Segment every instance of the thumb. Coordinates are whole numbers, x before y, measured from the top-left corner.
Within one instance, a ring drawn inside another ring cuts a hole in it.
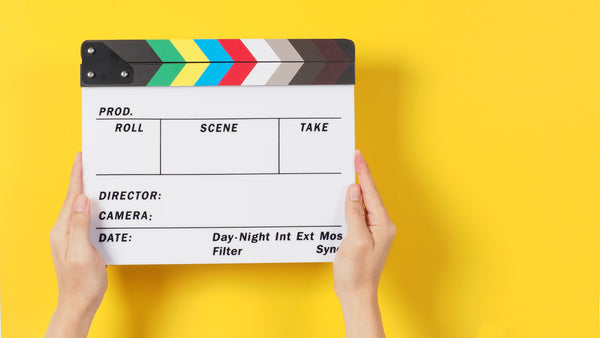
[[[363,205],[362,193],[359,184],[354,183],[349,186],[347,191],[345,205],[345,215],[348,231],[347,237],[352,237],[356,236],[361,237],[366,236],[371,237],[370,232],[368,229],[365,216],[365,209]]]
[[[90,215],[89,200],[85,195],[81,194],[76,197],[73,207],[73,211],[69,226],[69,248],[80,248],[89,243],[89,233]]]

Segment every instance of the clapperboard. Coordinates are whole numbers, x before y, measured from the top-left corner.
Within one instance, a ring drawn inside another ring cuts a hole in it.
[[[344,206],[345,190],[354,180],[354,110],[355,54],[353,41],[341,39],[187,39],[183,40],[88,40],[81,45],[82,119],[84,190],[91,202],[91,241],[100,251],[109,265],[136,264],[236,263],[267,262],[331,262],[345,234]]]

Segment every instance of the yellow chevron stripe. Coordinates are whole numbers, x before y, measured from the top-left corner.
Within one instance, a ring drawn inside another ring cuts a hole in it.
[[[207,63],[186,63],[184,67],[178,75],[171,84],[171,86],[194,86],[194,85],[203,73],[209,64]]]
[[[198,46],[193,39],[175,39],[174,40],[170,40],[177,50],[182,55],[186,62],[210,62],[206,56]]]

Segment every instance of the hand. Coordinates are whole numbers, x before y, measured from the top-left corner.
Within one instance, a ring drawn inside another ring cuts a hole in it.
[[[53,228],[50,233],[50,245],[58,282],[59,295],[57,308],[50,322],[46,337],[86,337],[93,318],[102,300],[107,287],[107,279],[106,266],[103,258],[96,248],[89,241],[90,208],[88,198],[83,194],[81,153],[78,153],[71,172],[71,176],[67,195],[61,211]]]
[[[385,337],[377,297],[378,284],[396,231],[396,227],[391,220],[384,206],[368,167],[360,151],[355,152],[355,166],[360,185],[355,183],[349,186],[346,196],[345,207],[345,214],[348,231],[340,246],[333,263],[334,281],[334,289],[341,303],[344,315],[347,337]]]

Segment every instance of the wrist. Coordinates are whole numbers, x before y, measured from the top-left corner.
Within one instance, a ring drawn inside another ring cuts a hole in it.
[[[338,296],[341,305],[344,310],[361,309],[365,309],[378,308],[378,298],[377,289],[370,288],[366,288],[366,289],[347,291],[339,294]]]
[[[375,338],[385,337],[378,301],[377,289],[369,288],[362,290],[356,290],[338,296],[340,300],[346,328],[346,337],[351,338]]]
[[[378,295],[378,290],[377,286],[364,286],[359,288],[336,288],[335,290],[338,297],[342,306],[346,306],[363,305],[372,304],[373,302],[377,303]]]
[[[81,320],[92,320],[102,301],[102,297],[98,299],[89,297],[85,297],[82,293],[69,293],[67,292],[61,293],[59,289],[59,294],[56,311],[70,318]]]
[[[52,327],[54,327],[59,334],[57,337],[86,337],[96,311],[83,311],[77,310],[73,307],[71,307],[61,304],[59,304],[52,317]]]

